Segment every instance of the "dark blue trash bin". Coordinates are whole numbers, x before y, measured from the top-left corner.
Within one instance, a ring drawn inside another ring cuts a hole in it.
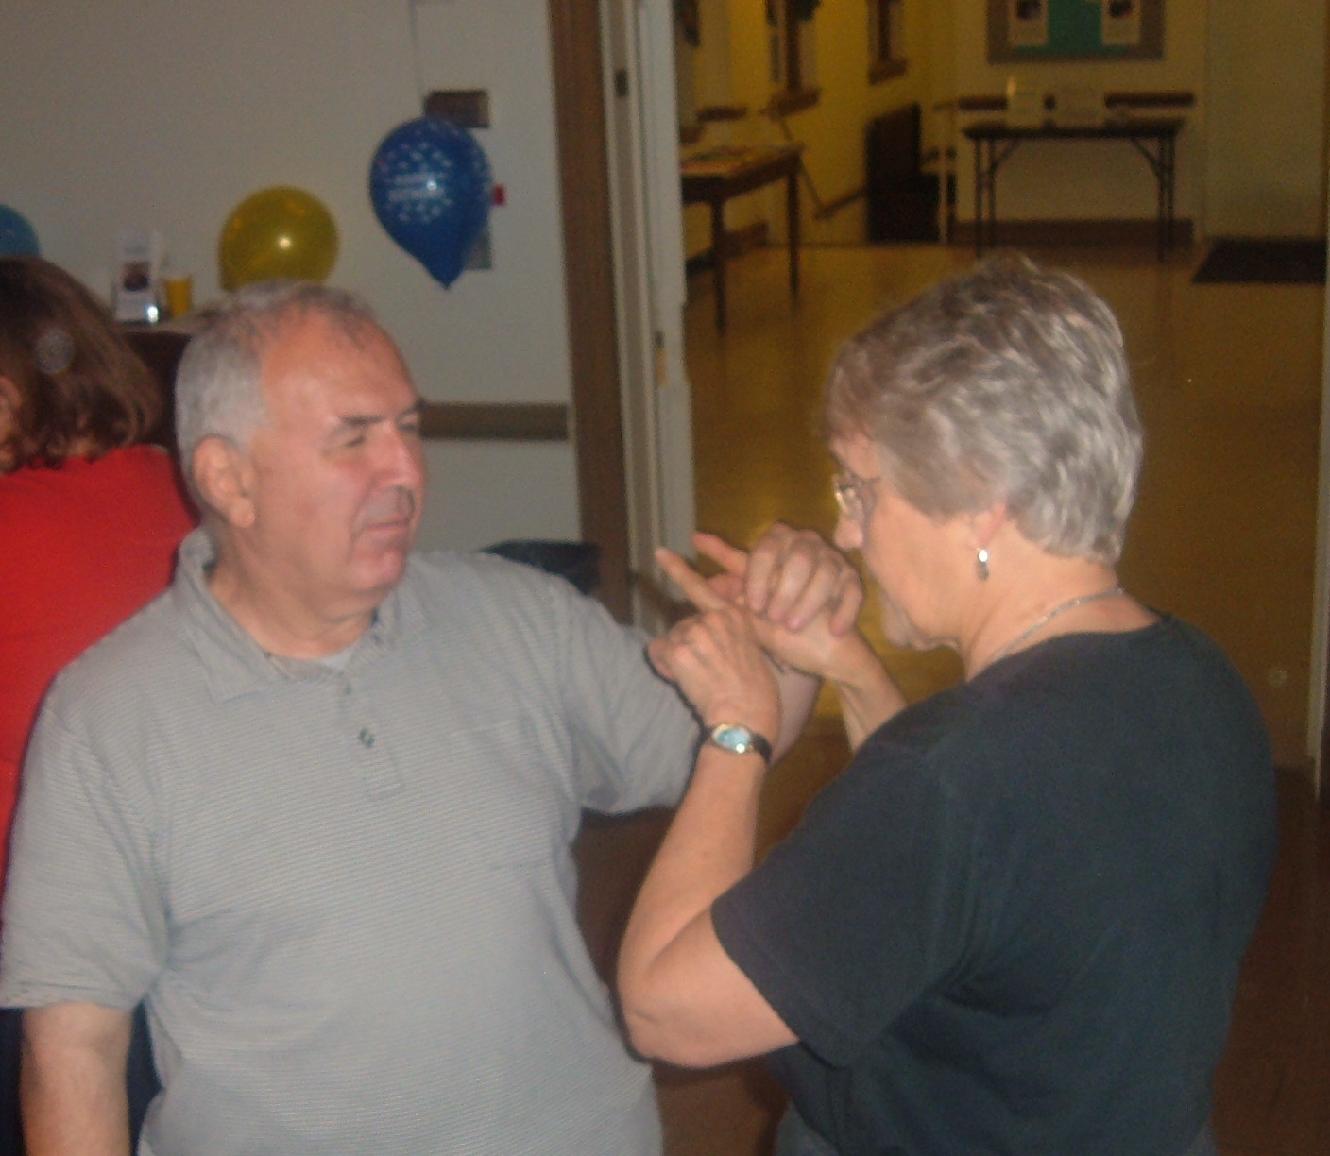
[[[587,542],[536,539],[532,540],[508,540],[489,546],[484,551],[555,574],[567,580],[583,594],[591,594],[599,584],[599,547]]]

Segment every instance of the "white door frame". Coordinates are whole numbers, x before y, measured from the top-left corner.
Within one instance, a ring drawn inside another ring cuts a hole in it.
[[[601,0],[611,207],[629,507],[630,565],[634,574],[634,615],[641,625],[653,630],[662,624],[661,577],[653,557],[657,544],[688,552],[695,522],[690,389],[686,368],[683,315],[686,287],[679,173],[672,6],[655,0]]]
[[[1316,557],[1309,687],[1307,749],[1313,761],[1313,786],[1318,798],[1325,797],[1327,769],[1323,764],[1323,734],[1328,720],[1325,718],[1330,638],[1330,498],[1330,275],[1323,301],[1323,322],[1319,480],[1316,535]],[[1330,193],[1327,197],[1327,225],[1330,232]]]

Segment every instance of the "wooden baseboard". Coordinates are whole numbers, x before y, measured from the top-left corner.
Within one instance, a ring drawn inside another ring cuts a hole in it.
[[[1036,247],[1044,245],[1073,246],[1154,246],[1157,241],[1157,223],[1152,219],[1050,219],[998,221],[996,247]],[[1185,250],[1192,245],[1194,237],[1193,222],[1189,219],[1178,219],[1173,222],[1173,246],[1175,250]],[[975,226],[973,221],[955,221],[950,230],[950,241],[955,244],[975,244]]]

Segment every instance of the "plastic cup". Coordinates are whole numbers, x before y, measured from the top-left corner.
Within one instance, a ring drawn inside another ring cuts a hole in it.
[[[189,313],[193,306],[193,281],[191,275],[167,275],[162,282],[164,302],[168,316],[172,318],[179,318]]]

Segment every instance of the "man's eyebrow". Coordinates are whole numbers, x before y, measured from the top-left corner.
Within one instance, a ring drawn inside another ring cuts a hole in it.
[[[348,414],[339,416],[337,420],[337,429],[340,430],[368,428],[385,420],[382,415],[370,415]]]
[[[337,427],[339,431],[364,429],[386,421],[400,421],[411,418],[417,418],[422,414],[425,404],[423,399],[417,399],[414,403],[396,415],[366,414],[344,414],[337,417]]]

